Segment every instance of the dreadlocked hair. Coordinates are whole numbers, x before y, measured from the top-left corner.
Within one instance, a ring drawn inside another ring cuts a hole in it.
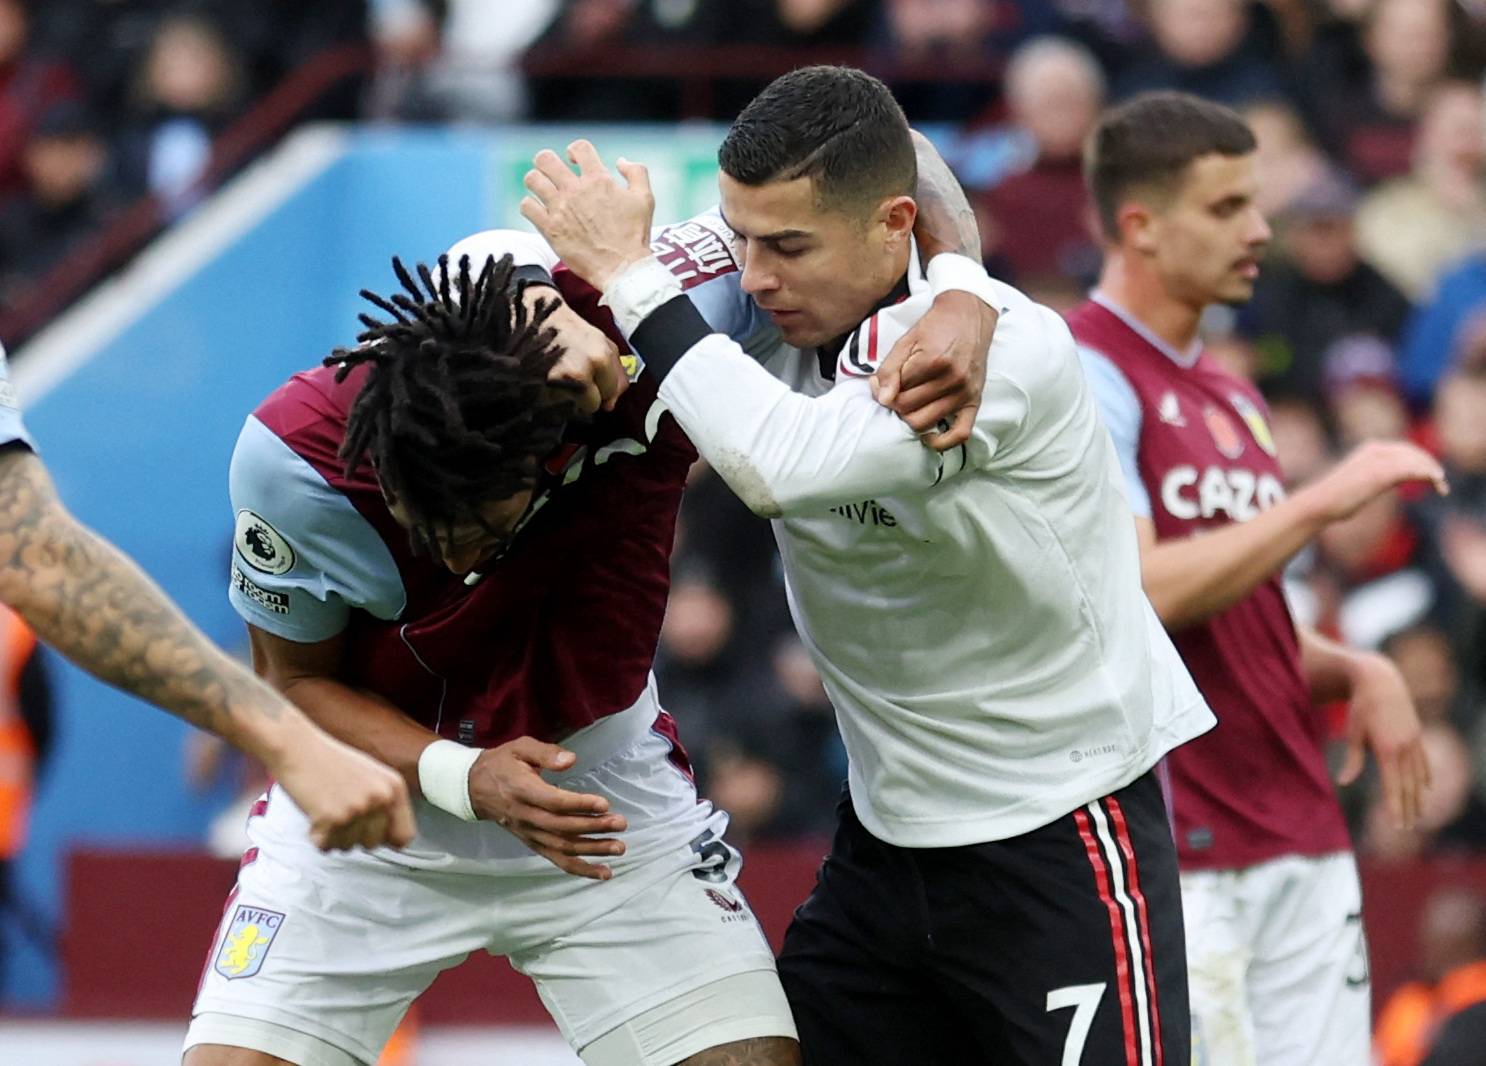
[[[472,277],[469,256],[462,256],[452,278],[447,255],[439,258],[437,276],[420,262],[413,277],[397,257],[391,263],[403,291],[387,297],[362,289],[360,295],[392,319],[386,322],[364,313],[357,316],[365,327],[355,348],[337,348],[323,363],[337,368],[337,383],[362,364],[371,369],[353,404],[340,453],[348,478],[368,455],[385,492],[408,509],[424,547],[459,519],[470,518],[484,526],[481,507],[533,487],[540,462],[559,442],[566,421],[575,413],[572,404],[548,394],[546,376],[561,354],[553,330],[543,325],[557,303],[545,302],[530,314],[513,279],[513,259],[488,257],[477,277]]]

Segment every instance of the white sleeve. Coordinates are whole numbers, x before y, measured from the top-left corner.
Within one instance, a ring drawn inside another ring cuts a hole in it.
[[[1080,345],[1078,350],[1083,369],[1103,421],[1110,435],[1123,477],[1126,497],[1136,517],[1150,518],[1152,514],[1150,498],[1139,471],[1138,452],[1143,419],[1139,399],[1125,375],[1102,353]]]
[[[961,447],[943,456],[924,445],[904,422],[873,399],[867,378],[841,378],[830,392],[814,399],[794,392],[751,359],[736,342],[713,331],[663,267],[652,258],[625,273],[604,296],[618,324],[661,382],[659,396],[701,453],[752,511],[771,518],[817,509],[843,499],[925,492],[963,469],[972,450]],[[990,388],[976,428],[977,452],[994,452],[996,425],[1019,423],[1025,414],[1025,398],[1017,389]]]
[[[246,622],[282,638],[303,644],[329,639],[346,628],[353,607],[387,620],[398,616],[405,603],[405,593],[393,558],[378,534],[346,498],[256,417],[249,418],[234,449],[229,476],[235,526],[229,601]]]

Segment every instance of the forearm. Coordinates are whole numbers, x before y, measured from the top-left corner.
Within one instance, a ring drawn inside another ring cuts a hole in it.
[[[415,795],[421,794],[418,771],[418,760],[424,749],[438,738],[437,734],[414,721],[389,703],[373,694],[353,688],[332,678],[307,677],[284,682],[275,679],[275,684],[311,721],[336,738],[370,755],[399,773]]]
[[[915,234],[928,259],[940,251],[957,252],[978,262],[982,259],[981,241],[974,211],[958,181],[931,142],[915,130],[913,136],[917,158],[918,180],[914,195],[919,211],[915,224]]]
[[[945,463],[964,464],[963,448],[948,460],[924,447],[907,425],[872,399],[865,379],[839,386],[815,399],[796,393],[757,364],[735,341],[713,331],[674,282],[653,260],[628,274],[605,295],[620,327],[646,362],[647,372],[660,382],[660,397],[702,454],[748,507],[764,517],[779,517],[824,503],[888,495],[930,487],[945,475]]]
[[[1248,521],[1232,523],[1220,529],[1186,538],[1165,540],[1146,546],[1142,553],[1142,578],[1147,595],[1167,629],[1175,630],[1201,622],[1242,600],[1277,572],[1324,526],[1325,520],[1306,495],[1300,493],[1272,507]]]
[[[41,638],[86,671],[108,683],[158,705],[189,722],[214,733],[268,763],[306,727],[303,719],[268,687],[212,644],[141,570],[110,544],[78,523],[60,504],[39,459],[26,449],[13,447],[0,451],[0,599],[15,609]]]
[[[1313,702],[1318,704],[1351,699],[1359,670],[1371,654],[1352,649],[1323,636],[1313,628],[1301,626],[1297,629],[1303,673],[1308,684]]]

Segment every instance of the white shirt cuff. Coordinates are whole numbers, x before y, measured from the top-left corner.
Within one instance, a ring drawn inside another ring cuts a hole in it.
[[[608,307],[614,315],[615,323],[627,339],[631,337],[635,329],[653,312],[673,298],[683,294],[682,284],[656,257],[650,256],[633,264],[612,281],[600,300],[600,305]]]
[[[1006,305],[998,293],[998,283],[991,279],[981,264],[966,256],[955,253],[942,253],[933,257],[928,263],[927,276],[931,290],[936,296],[947,291],[963,291],[974,295],[993,309],[999,311]]]

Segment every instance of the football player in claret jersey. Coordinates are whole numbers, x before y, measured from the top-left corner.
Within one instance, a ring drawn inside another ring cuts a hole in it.
[[[1327,773],[1318,701],[1351,700],[1350,750],[1341,779],[1355,779],[1371,746],[1395,818],[1412,821],[1428,779],[1417,718],[1397,670],[1381,655],[1353,652],[1293,622],[1280,587],[1280,569],[1316,532],[1408,481],[1444,486],[1441,468],[1427,453],[1403,441],[1360,446],[1322,478],[1286,499],[1262,395],[1205,354],[1197,332],[1206,305],[1248,300],[1270,232],[1255,204],[1255,138],[1240,118],[1224,107],[1177,93],[1139,96],[1104,116],[1089,143],[1085,170],[1104,233],[1107,256],[1097,290],[1069,319],[1124,474],[1138,529],[1145,589],[1220,722],[1217,729],[1167,756],[1188,933],[1195,1040],[1211,1066],[1352,1066],[1369,1060],[1369,983],[1358,880],[1345,825]]]
[[[695,223],[731,243],[743,268],[683,292],[648,239],[653,204],[644,167],[620,160],[620,184],[586,141],[568,147],[577,174],[552,151],[538,154],[523,208],[568,267],[595,286],[698,450],[757,513],[774,518],[795,621],[830,694],[849,754],[849,788],[833,848],[787,936],[779,964],[807,1063],[823,1066],[921,1066],[1184,1063],[1189,1055],[1185,961],[1175,853],[1153,764],[1214,722],[1140,588],[1137,547],[1112,455],[1065,323],[1053,312],[975,272],[999,311],[981,404],[965,445],[938,455],[872,393],[880,354],[925,313],[942,272],[961,268],[955,256],[928,256],[915,238],[915,158],[907,122],[887,88],[861,71],[817,66],[778,78],[743,111],[719,150],[721,207]]]

